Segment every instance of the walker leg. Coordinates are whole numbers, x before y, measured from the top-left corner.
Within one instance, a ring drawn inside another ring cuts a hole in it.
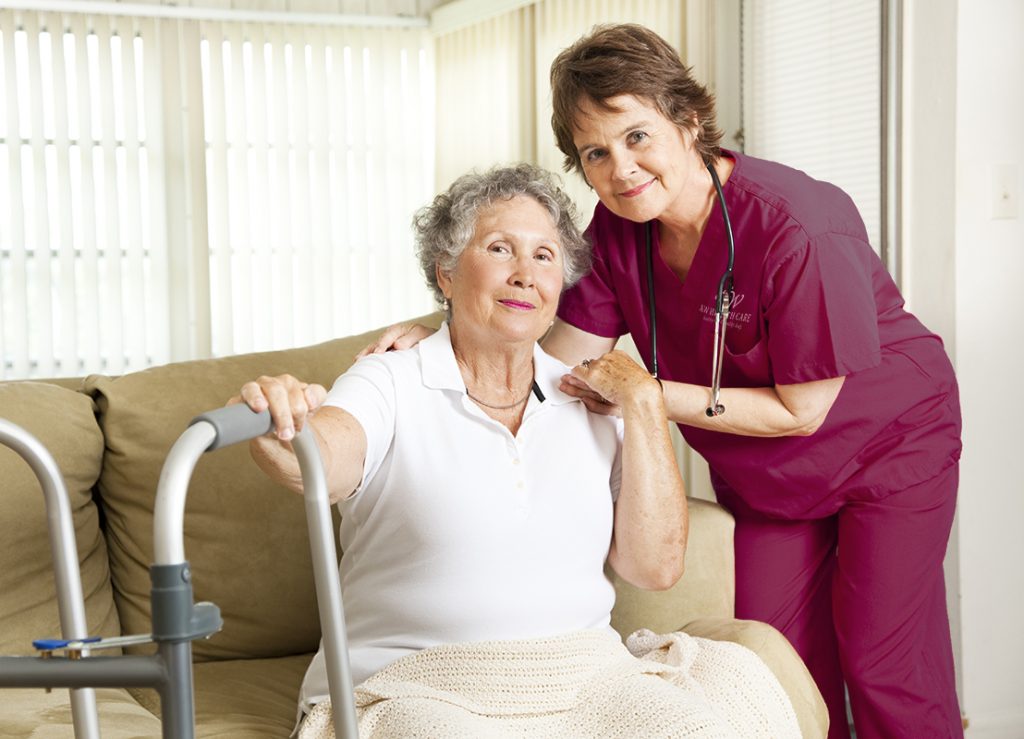
[[[54,458],[38,439],[24,429],[4,419],[0,419],[0,443],[9,447],[25,459],[39,480],[45,500],[49,536],[53,559],[58,608],[63,637],[67,639],[80,639],[88,636],[75,533],[70,504],[62,476]],[[70,695],[73,725],[76,739],[99,739],[99,725],[94,691],[89,688],[71,690]]]
[[[159,649],[168,671],[168,678],[161,695],[162,735],[164,739],[194,739],[195,718],[194,714],[191,651],[191,642],[185,641],[174,643],[162,643]]]

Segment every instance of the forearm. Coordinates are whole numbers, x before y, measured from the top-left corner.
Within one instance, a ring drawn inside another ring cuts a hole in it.
[[[705,413],[711,402],[711,388],[689,384],[664,381],[665,400],[668,417],[672,421],[699,428],[747,436],[765,437],[804,436],[812,434],[820,427],[838,394],[845,378],[839,377],[797,385],[756,388],[722,388],[719,402],[727,409],[722,415],[710,417]]]
[[[622,407],[625,433],[622,455],[622,483],[616,505],[614,533],[609,562],[619,575],[638,587],[653,590],[667,589],[676,583],[683,573],[688,529],[688,518],[684,484],[679,472],[668,431],[663,402],[656,386],[640,403]]]
[[[268,437],[261,437],[250,441],[249,446],[251,456],[261,471],[274,482],[298,494],[302,494],[303,490],[298,462],[290,442],[284,442]]]
[[[354,491],[361,481],[366,449],[365,434],[359,424],[350,414],[336,407],[322,408],[315,417],[309,419],[307,426],[317,442],[324,469],[327,487],[332,503],[346,498]],[[283,442],[271,437],[261,437],[250,442],[250,452],[258,467],[274,481],[295,493],[302,494],[303,490],[301,474],[297,458],[290,442]]]

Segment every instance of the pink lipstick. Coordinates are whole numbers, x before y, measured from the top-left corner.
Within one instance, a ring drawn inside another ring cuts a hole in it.
[[[627,191],[620,193],[620,196],[630,198],[634,197],[640,194],[650,187],[654,182],[656,178],[652,178],[651,180]]]
[[[534,309],[534,305],[530,303],[507,299],[505,300],[499,300],[498,302],[508,307],[518,310],[530,310]]]

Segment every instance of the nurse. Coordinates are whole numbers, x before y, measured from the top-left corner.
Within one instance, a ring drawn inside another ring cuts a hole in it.
[[[543,343],[545,350],[574,367],[561,389],[582,398],[593,413],[619,412],[586,382],[622,334],[631,334],[648,367],[652,366],[645,231],[651,223],[660,376],[669,418],[677,423],[688,443],[708,461],[717,499],[736,516],[737,617],[766,621],[785,633],[805,661],[830,708],[830,738],[849,737],[843,686],[848,690],[857,737],[962,737],[944,588],[943,561],[956,503],[961,422],[956,379],[940,340],[904,309],[899,291],[870,246],[861,216],[845,192],[792,168],[721,149],[712,96],[692,78],[674,50],[654,32],[636,25],[601,26],[558,55],[551,68],[554,132],[568,169],[580,173],[600,198],[588,230],[594,249],[594,269],[562,297],[556,322]],[[727,239],[709,165],[721,180],[735,238],[734,298],[727,326],[719,416],[708,417],[717,286],[727,262]],[[403,331],[396,326],[375,349],[384,349]],[[401,347],[416,339],[417,331],[397,340]]]

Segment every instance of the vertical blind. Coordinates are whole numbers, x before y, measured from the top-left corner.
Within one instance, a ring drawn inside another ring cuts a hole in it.
[[[532,160],[536,147],[536,134],[533,124],[535,106],[533,64],[533,8],[527,6],[439,36],[436,42],[437,68],[437,154],[436,187],[442,191],[457,177],[473,168],[481,169],[493,164]]]
[[[181,279],[170,275],[169,263],[189,245],[169,242],[167,204],[204,196],[180,177],[170,177],[162,124],[182,113],[164,109],[163,85],[180,85],[174,70],[161,68],[161,47],[181,38],[160,25],[180,22],[148,18],[0,10],[0,379],[124,373],[171,360],[171,326],[187,323],[191,317],[171,315],[169,297],[201,286],[199,320],[208,321],[213,355],[295,346],[367,329],[428,311],[433,306],[414,259],[409,223],[413,211],[428,201],[434,190],[434,89],[432,40],[426,28],[314,26],[274,23],[180,21],[199,25],[203,89],[186,103],[202,107],[199,126],[187,139],[206,150],[205,185],[208,219],[209,260]]]
[[[562,154],[557,150],[550,124],[551,110],[549,72],[554,56],[594,26],[601,23],[638,22],[655,30],[678,49],[683,45],[683,3],[666,0],[538,0],[523,7],[462,28],[439,33],[436,38],[438,69],[439,126],[437,184],[441,189],[469,168],[522,160],[532,161],[554,172],[562,172]],[[585,226],[597,199],[580,177],[574,174],[563,176],[564,187],[576,203]]]
[[[881,93],[881,15],[880,0],[774,0],[767,2],[743,1],[743,42],[744,132],[746,153],[782,162],[840,186],[853,198],[863,216],[873,247],[879,249],[881,226]]]
[[[0,102],[0,301],[0,378],[72,375],[88,372],[122,373],[167,360],[167,286],[162,277],[167,248],[162,220],[163,185],[160,175],[160,141],[153,135],[154,95],[160,84],[151,60],[155,27],[152,20],[0,11]]]
[[[410,215],[433,194],[433,67],[429,32],[419,29],[374,29],[209,23],[202,26],[203,101],[205,117],[213,353],[219,355],[305,344],[429,312],[432,303],[412,251]]]

